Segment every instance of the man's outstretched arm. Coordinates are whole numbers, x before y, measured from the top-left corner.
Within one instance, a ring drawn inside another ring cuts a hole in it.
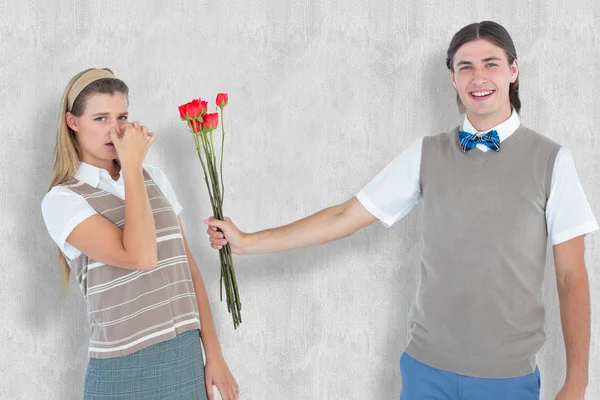
[[[353,198],[341,204],[326,208],[312,215],[287,225],[250,234],[240,231],[228,217],[225,222],[211,218],[205,221],[208,226],[209,239],[213,248],[219,249],[228,242],[233,253],[242,255],[279,252],[322,244],[351,235],[355,232],[377,220],[360,202],[357,198]]]

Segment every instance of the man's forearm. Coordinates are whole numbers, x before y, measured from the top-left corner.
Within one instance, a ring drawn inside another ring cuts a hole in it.
[[[349,235],[354,231],[352,226],[340,217],[344,209],[344,205],[337,205],[322,210],[310,216],[287,225],[276,228],[269,229],[246,235],[243,239],[242,249],[244,254],[253,254],[277,252],[323,244]]]
[[[587,273],[585,271],[558,283],[558,290],[560,302],[560,308],[561,320],[566,352],[567,364],[567,371],[565,385],[585,390],[588,383],[589,354],[590,332],[590,304],[589,283]]]

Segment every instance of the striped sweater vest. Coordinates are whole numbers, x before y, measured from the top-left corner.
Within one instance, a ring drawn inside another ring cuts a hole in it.
[[[199,312],[179,221],[171,205],[145,169],[143,174],[156,228],[158,262],[156,267],[147,271],[138,271],[107,265],[92,259],[84,254],[68,262],[78,284],[86,299],[88,320],[90,328],[89,356],[95,358],[109,358],[127,355],[153,344],[174,338],[178,333],[194,329],[200,329]],[[63,185],[82,196],[96,211],[122,230],[125,222],[125,201],[119,197],[75,179]]]

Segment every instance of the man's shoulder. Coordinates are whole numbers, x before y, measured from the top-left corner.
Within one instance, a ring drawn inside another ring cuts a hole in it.
[[[455,138],[457,136],[461,126],[459,125],[449,129],[445,131],[431,134],[423,136],[423,141],[429,144],[445,144],[449,143],[451,139]]]
[[[551,148],[555,148],[560,149],[562,146],[556,141],[547,136],[542,133],[538,132],[538,131],[521,124],[518,129],[522,131],[524,136],[531,140],[536,142],[542,145],[545,145]]]

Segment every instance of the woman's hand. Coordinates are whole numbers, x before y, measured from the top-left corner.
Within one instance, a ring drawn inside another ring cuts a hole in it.
[[[208,398],[210,400],[214,400],[213,385],[216,386],[223,400],[239,400],[239,389],[238,385],[230,371],[223,357],[219,357],[217,358],[206,358],[205,375],[206,387]]]
[[[141,166],[146,156],[148,150],[156,139],[156,135],[148,130],[147,126],[141,126],[137,121],[132,123],[128,123],[125,130],[121,136],[115,128],[111,128],[109,132],[111,141],[115,148],[122,164],[127,165]]]

